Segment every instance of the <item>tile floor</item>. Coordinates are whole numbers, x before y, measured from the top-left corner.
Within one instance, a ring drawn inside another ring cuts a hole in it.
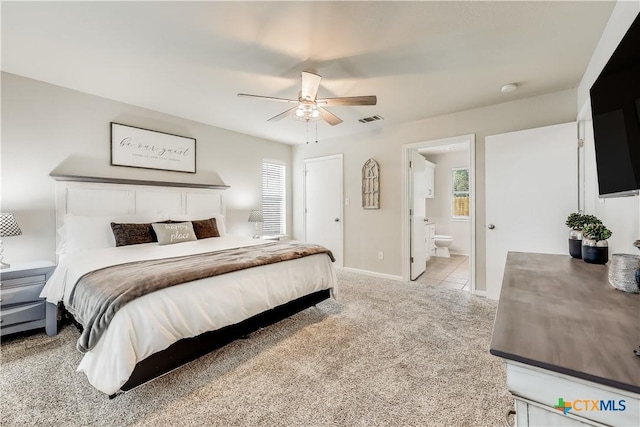
[[[470,273],[468,256],[452,254],[450,258],[445,258],[432,256],[426,263],[426,271],[417,280],[417,282],[435,286],[441,286],[470,292]]]

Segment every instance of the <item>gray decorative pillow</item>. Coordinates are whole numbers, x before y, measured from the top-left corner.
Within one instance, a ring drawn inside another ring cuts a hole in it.
[[[154,242],[157,242],[158,240],[155,232],[150,223],[149,226],[153,239]],[[168,220],[164,220],[166,221],[162,221],[154,222],[160,224],[168,223],[172,223],[174,221]],[[182,222],[181,220],[180,222]]]
[[[193,227],[192,222],[183,222],[181,223],[153,223],[152,226],[157,238],[159,245],[164,245],[197,240]]]
[[[150,223],[117,223],[111,222],[112,233],[113,232],[117,247],[131,245],[155,242],[151,225]]]

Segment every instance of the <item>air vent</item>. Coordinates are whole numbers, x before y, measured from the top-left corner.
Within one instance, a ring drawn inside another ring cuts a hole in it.
[[[378,115],[373,115],[375,116],[372,116],[360,119],[358,121],[362,123],[367,123],[380,120],[384,120],[382,116]]]

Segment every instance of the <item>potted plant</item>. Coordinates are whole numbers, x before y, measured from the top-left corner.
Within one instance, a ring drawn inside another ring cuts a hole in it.
[[[597,264],[606,264],[608,261],[608,244],[607,239],[611,237],[612,232],[601,223],[594,224],[589,224],[584,227],[582,234],[583,234],[582,247],[582,257],[585,262]]]
[[[598,218],[592,215],[588,215],[579,213],[571,213],[568,217],[565,223],[570,229],[569,242],[569,252],[572,257],[578,259],[582,257],[582,239],[584,227],[589,224],[597,224],[602,222]]]

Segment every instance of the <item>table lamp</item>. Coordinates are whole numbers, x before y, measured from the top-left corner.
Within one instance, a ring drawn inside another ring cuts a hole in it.
[[[258,223],[262,223],[263,221],[263,214],[261,210],[252,210],[249,217],[248,222],[254,222],[255,224],[255,233],[253,237],[255,239],[261,238],[258,232]]]
[[[13,214],[9,213],[0,213],[0,269],[10,268],[10,264],[3,262],[3,242],[1,238],[13,236],[17,236],[22,234],[20,227],[19,227]]]

